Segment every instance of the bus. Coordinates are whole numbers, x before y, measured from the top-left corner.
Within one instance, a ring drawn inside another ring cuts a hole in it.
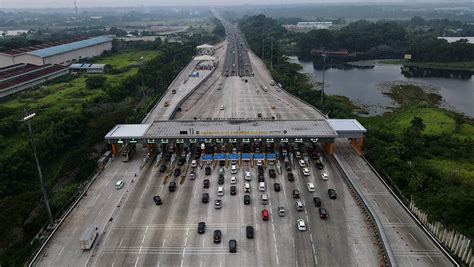
[[[135,153],[136,149],[136,145],[134,144],[129,143],[124,147],[122,151],[121,158],[123,162],[127,162],[130,161]]]

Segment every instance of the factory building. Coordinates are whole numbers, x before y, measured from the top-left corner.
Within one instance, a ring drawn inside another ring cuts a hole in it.
[[[101,55],[104,51],[108,51],[112,49],[112,38],[108,36],[100,36],[86,39],[78,38],[67,41],[48,42],[48,43],[0,52],[0,68],[3,67],[21,63],[32,64],[36,65],[53,64],[69,65],[72,62],[83,59]]]

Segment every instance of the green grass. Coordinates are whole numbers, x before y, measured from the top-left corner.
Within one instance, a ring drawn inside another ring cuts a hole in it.
[[[115,54],[111,56],[106,56],[97,60],[96,63],[106,64],[110,64],[112,67],[116,68],[120,68],[128,66],[128,65],[133,63],[137,63],[141,56],[143,61],[149,60],[155,56],[157,55],[157,51],[140,51],[132,50],[130,51],[126,51]]]
[[[434,159],[430,159],[426,161],[430,167],[438,172],[445,177],[450,177],[454,176],[461,177],[462,181],[470,185],[474,185],[474,165],[472,162],[468,162],[459,160],[452,160]]]
[[[474,61],[454,62],[448,62],[444,63],[438,62],[418,62],[403,60],[380,60],[377,62],[385,64],[392,64],[410,66],[414,66],[428,68],[440,69],[457,70],[467,70],[474,71]]]

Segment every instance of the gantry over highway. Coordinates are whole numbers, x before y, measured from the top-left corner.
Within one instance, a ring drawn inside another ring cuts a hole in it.
[[[330,120],[318,110],[289,94],[274,82],[263,62],[250,50],[238,29],[218,16],[226,28],[227,40],[213,46],[200,46],[214,58],[200,56],[185,67],[141,124],[118,124],[105,137],[115,155],[123,155],[124,148],[135,147],[138,157],[128,154],[123,162],[115,156],[97,177],[81,200],[34,259],[33,265],[46,266],[200,266],[379,266],[383,264],[397,266],[452,266],[451,262],[389,193],[359,155],[365,129],[357,120]],[[386,239],[383,243],[355,195],[353,187],[349,185],[347,175],[358,185],[381,222]],[[91,250],[81,250],[79,240],[88,225],[96,225],[100,234]],[[236,240],[236,252],[232,253],[229,247],[229,240]]]

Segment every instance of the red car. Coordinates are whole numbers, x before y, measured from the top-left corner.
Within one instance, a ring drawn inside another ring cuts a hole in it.
[[[269,217],[269,213],[268,210],[264,209],[262,211],[262,220],[264,221],[268,221]]]

